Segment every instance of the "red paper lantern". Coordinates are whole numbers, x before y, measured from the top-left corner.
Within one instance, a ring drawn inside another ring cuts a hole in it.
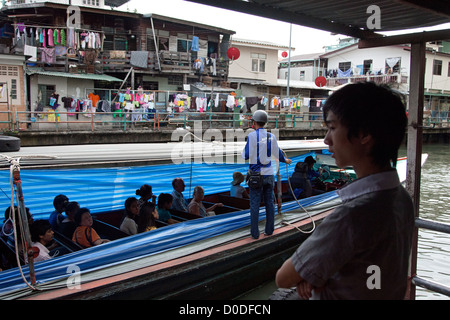
[[[315,83],[318,87],[322,87],[326,85],[327,81],[325,77],[321,76],[320,76],[315,79]]]
[[[283,52],[281,53],[283,54],[281,54],[283,58],[284,58],[288,57],[288,53],[285,51]]]
[[[240,52],[238,48],[234,47],[230,47],[227,51],[227,57],[231,60],[237,60],[240,56]]]

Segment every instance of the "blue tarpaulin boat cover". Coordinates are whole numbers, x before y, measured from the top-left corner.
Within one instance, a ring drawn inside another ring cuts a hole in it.
[[[89,207],[92,212],[97,212],[123,208],[125,199],[135,194],[135,190],[145,183],[152,185],[154,194],[172,191],[171,181],[175,177],[182,177],[186,182],[185,197],[197,185],[204,186],[206,193],[214,193],[228,190],[231,184],[233,171],[239,171],[245,174],[248,166],[244,164],[228,165],[218,165],[192,164],[178,165],[169,164],[141,167],[102,168],[92,169],[31,170],[23,169],[21,175],[26,205],[30,210],[35,219],[46,218],[53,209],[52,201],[54,196],[60,193],[66,194],[70,200],[77,201],[83,206]],[[40,288],[46,289],[64,286],[66,280],[71,276],[70,266],[75,266],[81,270],[84,279],[93,280],[113,275],[102,271],[127,264],[126,271],[130,271],[132,264],[168,251],[219,236],[250,225],[249,209],[243,211],[188,221],[113,241],[102,245],[75,252],[35,264],[36,277]],[[0,272],[0,298],[8,299],[19,297],[33,293],[21,279],[20,271],[16,268]],[[307,207],[335,201],[338,197],[335,191],[318,196],[301,200],[302,206]],[[9,171],[0,172],[1,180],[1,187],[5,194],[1,201],[2,207],[7,208],[9,204]],[[296,201],[283,204],[282,212],[298,209]],[[281,175],[286,178],[286,167],[283,163],[280,168]],[[303,160],[308,154],[293,158],[294,163]],[[263,208],[260,213],[260,220],[265,219],[265,212]],[[28,269],[25,265],[23,273],[28,274]],[[185,250],[184,255],[190,251]],[[137,267],[143,267],[142,263]]]
[[[233,172],[239,171],[245,175],[249,164],[168,164],[143,166],[100,168],[72,169],[21,169],[21,175],[22,187],[24,191],[25,204],[35,219],[47,219],[52,211],[54,211],[53,202],[54,197],[59,194],[65,194],[72,201],[77,201],[81,207],[88,207],[92,213],[116,210],[124,208],[124,201],[131,196],[136,196],[135,192],[144,184],[152,185],[153,194],[172,193],[172,181],[176,176],[184,179],[186,188],[183,194],[185,198],[191,198],[195,186],[200,185],[205,189],[205,195],[230,190]],[[0,187],[3,192],[0,195],[0,208],[7,209],[10,205],[10,171],[0,171]],[[289,176],[294,171],[295,163],[299,161],[303,161],[306,156],[310,155],[314,157],[316,153],[309,153],[304,155],[293,158],[294,163],[290,167]],[[283,179],[286,180],[286,167],[284,163],[280,163],[280,173]]]

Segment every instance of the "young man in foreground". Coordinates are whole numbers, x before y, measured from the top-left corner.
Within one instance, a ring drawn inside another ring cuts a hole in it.
[[[404,137],[407,121],[405,108],[399,97],[389,89],[370,83],[359,83],[346,86],[333,94],[327,101],[324,107],[324,117],[328,130],[324,142],[329,146],[338,167],[343,168],[352,165],[358,179],[338,191],[342,204],[321,223],[314,232],[279,269],[276,276],[277,286],[285,288],[296,287],[300,298],[308,299],[403,299],[406,291],[408,266],[414,226],[414,210],[411,198],[400,182],[395,167],[398,154],[398,149]]]

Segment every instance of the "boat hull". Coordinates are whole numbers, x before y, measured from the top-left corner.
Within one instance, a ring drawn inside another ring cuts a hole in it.
[[[70,299],[82,300],[87,299],[135,299],[146,300],[150,299],[203,300],[213,300],[232,299],[272,279],[277,270],[282,264],[309,235],[301,232],[297,228],[308,230],[312,227],[312,223],[309,218],[287,226],[283,226],[276,229],[272,236],[263,236],[256,240],[249,237],[187,256],[149,267],[81,285],[80,289],[75,290],[66,288],[40,293],[24,298],[33,300]],[[316,223],[320,223],[331,211],[330,210],[313,217]]]

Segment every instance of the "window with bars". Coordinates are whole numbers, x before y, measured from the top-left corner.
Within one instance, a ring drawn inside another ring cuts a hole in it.
[[[5,76],[11,76],[18,77],[19,73],[19,67],[15,66],[11,66],[4,65],[0,66],[0,75]]]

